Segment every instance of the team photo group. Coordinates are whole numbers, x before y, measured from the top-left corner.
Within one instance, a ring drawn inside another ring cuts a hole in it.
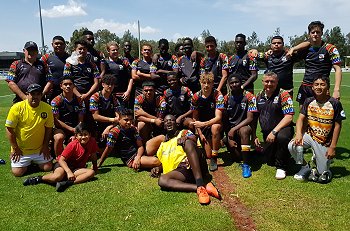
[[[256,161],[253,153],[263,156],[266,163],[276,168],[275,179],[286,179],[288,166],[297,164],[299,171],[293,176],[296,180],[309,181],[325,184],[333,180],[330,166],[336,154],[336,148],[345,114],[341,102],[340,86],[342,78],[341,60],[337,47],[322,40],[324,25],[319,21],[313,21],[308,26],[308,40],[287,49],[282,36],[273,36],[269,51],[246,50],[246,36],[240,33],[234,36],[235,55],[229,56],[218,51],[216,37],[210,36],[203,38],[206,52],[194,50],[193,41],[188,37],[176,44],[174,54],[169,54],[169,41],[163,38],[158,41],[158,53],[154,53],[151,44],[141,44],[141,57],[133,57],[131,41],[123,41],[122,45],[112,40],[106,44],[107,56],[94,48],[95,40],[93,31],[85,30],[81,39],[74,42],[74,49],[67,54],[65,39],[59,35],[52,38],[52,53],[40,56],[37,44],[32,41],[26,42],[23,50],[25,58],[13,62],[6,77],[8,87],[15,95],[5,123],[6,133],[11,149],[10,154],[12,175],[21,177],[31,172],[33,166],[50,173],[27,178],[23,182],[24,187],[41,183],[54,185],[57,192],[64,192],[68,187],[93,179],[109,156],[120,158],[127,168],[150,171],[151,176],[159,178],[158,183],[162,190],[196,192],[200,204],[210,204],[210,197],[221,199],[220,191],[212,181],[210,173],[218,170],[219,149],[226,149],[231,160],[240,164],[243,178],[252,177],[251,165]],[[305,73],[300,86],[293,86],[293,65],[300,61],[305,62]],[[258,62],[264,62],[266,71],[258,76]],[[305,159],[304,154],[310,148],[312,153],[311,159]],[[262,81],[263,89],[254,88],[256,81]],[[331,88],[330,75],[333,68],[335,77]]]

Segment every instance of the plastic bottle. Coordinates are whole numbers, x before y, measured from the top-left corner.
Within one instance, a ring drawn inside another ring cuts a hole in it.
[[[296,145],[296,164],[303,164],[304,156],[303,150],[303,146],[302,145],[298,145],[297,147]]]

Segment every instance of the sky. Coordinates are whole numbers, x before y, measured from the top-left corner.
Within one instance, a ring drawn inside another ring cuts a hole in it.
[[[165,37],[170,41],[175,41],[180,37],[199,37],[203,30],[207,30],[219,40],[233,40],[236,34],[241,33],[250,36],[254,30],[262,42],[278,28],[288,44],[288,36],[301,35],[307,30],[307,26],[311,21],[320,20],[325,24],[325,29],[330,29],[338,25],[344,34],[348,34],[350,30],[349,16],[350,6],[350,0],[239,0],[179,0],[175,1],[163,0],[123,0],[41,0],[45,44],[50,47],[51,40],[56,35],[60,35],[69,40],[74,30],[86,27],[95,32],[99,29],[107,29],[121,37],[125,30],[129,29],[133,35],[137,36],[137,20],[140,20],[141,32],[141,39],[149,39],[158,40]],[[2,10],[1,14],[0,27],[2,31],[0,38],[0,51],[22,51],[25,42],[31,40],[36,42],[41,47],[41,39],[38,0],[6,0],[0,2]]]

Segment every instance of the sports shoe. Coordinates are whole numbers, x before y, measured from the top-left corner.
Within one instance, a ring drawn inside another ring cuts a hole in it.
[[[310,181],[318,182],[319,174],[316,168],[312,168],[312,169],[308,178],[309,182]]]
[[[217,162],[217,158],[210,158],[209,169],[211,171],[216,171],[218,169]]]
[[[243,164],[245,163],[241,164],[242,170],[242,176],[245,178],[247,178],[251,177],[252,173],[251,172],[250,166],[247,164]]]
[[[332,177],[332,173],[329,171],[325,171],[319,176],[318,181],[319,183],[324,184],[329,183],[331,181]]]
[[[203,205],[206,205],[210,203],[210,198],[207,191],[206,192],[206,188],[203,186],[201,186],[197,188],[197,194],[199,203]]]
[[[275,178],[278,180],[285,179],[286,177],[286,171],[282,169],[277,169],[276,172]]]
[[[294,176],[294,179],[299,180],[306,180],[311,171],[311,168],[309,164],[302,166],[298,173],[297,172]]]
[[[56,191],[58,192],[62,192],[66,190],[69,186],[73,185],[74,182],[70,180],[68,180],[66,181],[57,182],[56,185]]]
[[[30,185],[34,185],[38,184],[42,182],[42,176],[37,176],[35,177],[30,177],[25,180],[24,179],[23,185],[26,186]]]
[[[207,192],[210,196],[214,197],[220,200],[222,199],[220,191],[218,190],[212,182],[208,182],[210,183],[206,184],[205,188]]]

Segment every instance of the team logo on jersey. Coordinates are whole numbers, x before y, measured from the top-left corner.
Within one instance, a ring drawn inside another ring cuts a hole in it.
[[[170,59],[168,62],[168,66],[172,66],[172,61]]]
[[[37,70],[42,71],[43,70],[43,66],[41,65],[40,65],[36,67]]]
[[[325,56],[324,54],[319,54],[319,60],[322,61],[324,60]]]
[[[243,109],[243,111],[246,107],[246,103],[245,102],[241,102],[241,109]]]
[[[182,62],[180,67],[183,68],[185,67],[185,64],[183,63]]]
[[[210,105],[212,109],[215,107],[214,103],[212,101]]]
[[[77,112],[79,111],[79,107],[78,106],[74,106],[74,111]]]
[[[293,105],[293,102],[291,98],[288,98],[287,102],[289,105]]]
[[[283,56],[281,60],[282,62],[286,62],[287,60],[286,56]]]
[[[340,113],[341,116],[345,118],[346,117],[345,112],[343,109]]]
[[[94,62],[97,62],[98,60],[98,58],[94,56],[93,58]]]
[[[87,72],[91,73],[91,68],[87,68]]]
[[[185,100],[185,96],[184,95],[180,95],[179,98],[180,101],[184,101]]]
[[[273,101],[273,104],[277,104],[279,100],[279,96],[276,96]]]
[[[246,66],[247,62],[247,60],[243,60],[243,66]]]
[[[42,112],[41,114],[41,118],[46,119],[48,115],[47,114],[46,112]]]
[[[123,65],[119,65],[119,70],[123,70]]]

